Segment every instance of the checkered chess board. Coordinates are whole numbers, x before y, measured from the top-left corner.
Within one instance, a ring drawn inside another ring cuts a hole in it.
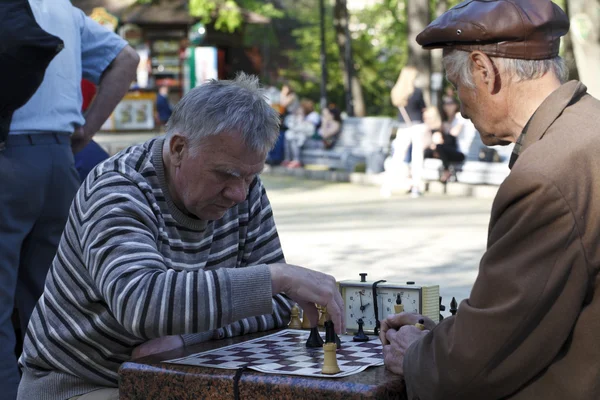
[[[322,348],[306,348],[306,344],[310,331],[294,330],[287,329],[270,335],[217,349],[195,354],[181,358],[164,361],[170,363],[228,369],[237,369],[243,367],[270,374],[281,374],[333,378],[343,377],[355,374],[362,371],[371,366],[380,366],[384,364],[383,359],[381,341],[372,335],[369,342],[353,342],[351,336],[341,335],[342,348],[337,350],[337,359],[341,372],[333,375],[326,375],[321,373],[324,353]]]

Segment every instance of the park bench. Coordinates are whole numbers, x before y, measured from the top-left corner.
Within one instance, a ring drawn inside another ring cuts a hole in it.
[[[480,161],[479,155],[481,151],[485,146],[481,141],[479,134],[476,134],[473,138],[464,162],[451,164],[450,168],[453,175],[453,179],[461,183],[472,184],[500,185],[508,175],[510,171],[508,165],[514,145],[504,146],[491,146],[498,154],[499,158],[498,162],[486,162]],[[426,181],[435,181],[439,180],[442,170],[442,165],[441,160],[435,159],[426,159],[424,162],[423,179]]]
[[[302,162],[306,165],[322,165],[334,170],[342,170],[353,173],[359,165],[364,164],[367,173],[378,173],[383,171],[383,162],[389,151],[390,139],[394,126],[394,119],[387,117],[347,117],[343,120],[341,133],[333,149],[303,149],[301,153]]]

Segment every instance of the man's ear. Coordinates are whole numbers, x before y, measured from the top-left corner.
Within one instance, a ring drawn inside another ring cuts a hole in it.
[[[169,158],[172,165],[176,167],[180,165],[182,160],[188,151],[189,147],[188,141],[186,137],[179,134],[173,134],[169,140],[169,152],[170,156]]]
[[[484,53],[479,51],[473,51],[469,56],[472,63],[472,73],[474,81],[483,83],[487,89],[488,94],[495,94],[500,90],[501,84],[501,78],[497,67],[490,57]]]

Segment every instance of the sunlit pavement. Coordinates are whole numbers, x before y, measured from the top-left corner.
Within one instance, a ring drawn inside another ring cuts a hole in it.
[[[360,272],[366,272],[370,281],[385,279],[389,282],[404,283],[411,280],[421,285],[439,284],[443,302],[447,307],[453,295],[459,301],[468,297],[477,273],[479,261],[485,249],[487,229],[492,200],[438,195],[428,195],[415,199],[400,194],[387,198],[382,198],[377,187],[303,180],[290,177],[262,176],[263,181],[268,191],[286,258],[288,262],[332,274],[337,280],[358,279]]]

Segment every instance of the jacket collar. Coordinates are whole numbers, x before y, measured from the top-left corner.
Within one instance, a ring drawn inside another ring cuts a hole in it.
[[[518,140],[519,145],[517,151],[513,155],[509,167],[512,167],[517,158],[521,154],[532,144],[539,140],[541,140],[549,128],[562,113],[566,107],[575,102],[588,91],[586,86],[578,81],[570,81],[562,85],[548,96],[542,103],[534,113],[526,125],[521,135]]]

